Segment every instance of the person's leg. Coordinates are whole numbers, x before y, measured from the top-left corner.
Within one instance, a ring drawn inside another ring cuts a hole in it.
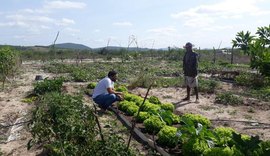
[[[187,88],[187,97],[182,100],[186,101],[184,100],[190,100],[190,91],[191,89],[188,85]]]
[[[103,94],[105,95],[100,95],[93,99],[95,103],[97,103],[101,108],[106,109],[110,106],[113,105],[111,104],[117,100],[117,99],[115,94]]]
[[[198,93],[198,87],[194,87],[194,89],[196,96],[196,100],[200,99],[199,98]]]
[[[105,108],[106,109],[112,105],[116,100],[117,102],[117,96],[114,94],[107,94],[104,96],[105,100],[105,106],[104,104]]]

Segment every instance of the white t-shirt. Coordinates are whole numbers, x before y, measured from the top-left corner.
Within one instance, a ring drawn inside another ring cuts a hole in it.
[[[97,97],[98,95],[105,94],[109,94],[107,90],[107,88],[114,88],[114,82],[108,77],[106,77],[104,78],[98,82],[98,83],[94,89],[92,97],[93,98]]]

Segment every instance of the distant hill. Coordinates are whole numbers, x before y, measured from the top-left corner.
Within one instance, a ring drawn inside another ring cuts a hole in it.
[[[82,50],[90,50],[91,48],[82,44],[70,43],[62,43],[60,44],[55,44],[55,48],[71,49]]]

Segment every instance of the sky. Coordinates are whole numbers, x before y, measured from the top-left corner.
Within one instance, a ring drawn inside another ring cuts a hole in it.
[[[136,46],[144,48],[157,48],[178,47],[182,48],[186,42],[191,42],[197,48],[218,48],[231,47],[231,42],[239,31],[249,31],[255,35],[258,27],[269,26],[270,22],[270,0],[191,0],[187,1],[181,0],[75,0],[71,0],[67,1],[63,0],[9,0],[7,1],[2,1],[0,7],[0,45],[18,45],[23,46],[46,45],[51,45],[54,41],[58,32],[60,33],[55,43],[74,43],[83,44],[92,48],[108,46],[113,46],[132,47]]]

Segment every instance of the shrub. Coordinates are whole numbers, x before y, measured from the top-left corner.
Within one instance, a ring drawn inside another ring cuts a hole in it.
[[[199,79],[199,85],[198,89],[199,87],[199,92],[214,93],[216,89],[219,85],[220,84],[216,81],[212,80]]]
[[[225,92],[227,93],[222,93],[218,94],[216,98],[215,99],[216,102],[221,104],[228,105],[236,105],[243,104],[243,99],[237,96],[236,96],[229,92]]]
[[[166,125],[165,122],[161,121],[159,117],[157,116],[152,116],[150,117],[143,122],[144,125],[147,132],[152,133],[158,133],[162,127],[163,128]]]
[[[47,92],[61,92],[62,87],[63,83],[63,79],[59,78],[57,78],[50,80],[46,78],[46,79],[43,80],[45,81],[35,83],[34,86],[34,93],[40,95],[45,94]]]
[[[88,71],[82,69],[79,69],[72,71],[71,75],[74,81],[77,82],[85,82],[91,79],[91,77]]]
[[[158,133],[158,138],[157,142],[162,145],[164,145],[172,148],[176,146],[177,145],[179,140],[179,136],[176,135],[177,131],[177,128],[169,126],[164,126]]]
[[[235,80],[236,82],[236,84],[243,86],[251,86],[252,84],[252,79],[254,78],[253,75],[255,74],[247,73],[240,73],[240,75],[236,76]]]

